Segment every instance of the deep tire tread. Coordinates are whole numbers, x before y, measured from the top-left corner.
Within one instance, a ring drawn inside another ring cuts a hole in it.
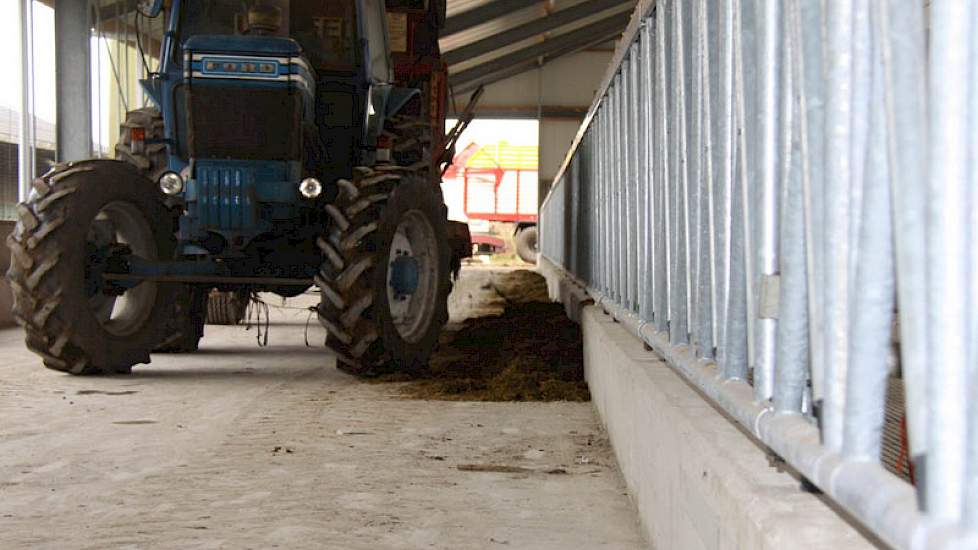
[[[203,336],[206,313],[206,302],[208,294],[206,288],[181,285],[173,302],[165,332],[165,340],[153,351],[165,353],[189,353],[196,352],[199,348],[199,343]]]
[[[97,364],[87,346],[95,345],[87,338],[80,336],[72,320],[77,318],[71,304],[65,300],[65,282],[57,272],[66,250],[77,245],[77,236],[64,227],[73,206],[92,199],[92,190],[100,177],[137,177],[112,161],[83,161],[58,165],[35,181],[29,198],[18,206],[18,224],[7,240],[12,260],[7,275],[11,285],[14,301],[12,314],[25,331],[25,343],[29,349],[40,355],[45,366],[52,369],[73,374],[114,374],[130,372],[132,364],[149,361],[149,348],[142,348],[138,338],[134,338],[132,348],[101,352],[106,359]],[[156,339],[158,327],[150,320],[140,334]]]
[[[26,202],[18,205],[18,226],[6,241],[16,261],[12,262],[7,275],[12,287],[14,300],[13,316],[26,331],[26,344],[29,349],[40,355],[45,366],[56,370],[78,374],[98,373],[102,370],[91,366],[86,353],[78,346],[70,345],[65,337],[71,333],[71,324],[65,323],[58,327],[48,323],[52,315],[60,306],[60,294],[62,290],[53,280],[54,292],[46,295],[35,291],[60,258],[60,251],[54,247],[49,250],[39,250],[38,246],[44,239],[34,239],[37,228],[45,228],[42,216],[37,210],[38,204],[45,203],[47,209],[51,203],[70,195],[56,192],[53,186],[63,178],[57,178],[60,172],[52,171],[38,179],[42,182],[35,183],[33,196]],[[47,223],[59,227],[64,223],[61,218],[50,218]],[[76,172],[73,168],[67,167],[66,172]]]
[[[321,323],[327,330],[327,344],[337,355],[340,369],[359,376],[371,376],[394,368],[410,371],[425,369],[427,358],[403,362],[385,347],[381,322],[373,310],[377,304],[374,271],[380,255],[386,260],[387,250],[377,250],[375,244],[386,206],[396,190],[408,180],[429,182],[426,177],[403,167],[384,167],[383,171],[361,168],[354,171],[353,187],[370,190],[369,200],[364,204],[363,193],[341,193],[335,207],[344,213],[350,222],[346,231],[334,226],[330,240],[341,244],[334,249],[343,262],[325,261],[315,281],[324,295],[318,310]],[[432,324],[435,340],[447,318],[447,297],[451,285],[447,272],[439,288],[438,301]]]

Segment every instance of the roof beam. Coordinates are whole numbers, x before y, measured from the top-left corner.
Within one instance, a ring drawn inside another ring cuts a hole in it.
[[[136,0],[118,0],[97,8],[99,20],[94,22],[105,22],[110,21],[118,17],[126,17],[131,13],[136,11]]]
[[[544,57],[489,74],[482,78],[452,87],[452,93],[456,95],[466,93],[482,85],[486,86],[500,81],[541,67],[561,57],[575,53],[588,50],[596,46],[619,38],[621,32],[619,31],[603,37],[599,37],[592,43],[574,47],[570,47],[548,55]]]
[[[588,0],[568,8],[557,11],[552,14],[475,42],[444,53],[443,58],[450,65],[460,63],[505,47],[535,36],[545,33],[615,7],[633,4],[632,0]]]
[[[539,6],[539,0],[495,0],[483,5],[450,17],[446,21],[445,25],[441,32],[441,36],[451,35],[468,29],[490,20],[498,18],[511,12],[534,6]]]
[[[585,27],[556,37],[503,56],[450,76],[449,81],[453,87],[459,88],[475,81],[480,81],[489,76],[497,73],[511,71],[517,66],[533,65],[541,57],[556,57],[607,41],[624,30],[630,19],[632,13],[624,12],[606,18]]]
[[[535,105],[479,105],[474,112],[476,118],[511,119],[524,119],[541,117],[547,119],[581,120],[586,116],[589,106]],[[455,117],[459,116],[451,109],[448,116]]]

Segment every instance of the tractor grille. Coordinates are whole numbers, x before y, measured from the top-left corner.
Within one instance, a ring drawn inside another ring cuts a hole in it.
[[[189,88],[189,139],[191,157],[199,159],[267,160],[272,161],[299,160],[301,151],[301,98],[299,93],[285,87],[265,88],[204,84],[195,84]]]
[[[198,203],[198,217],[203,228],[231,230],[254,227],[256,220],[256,206],[254,198],[255,175],[253,170],[245,168],[235,168],[223,166],[209,166],[204,162],[196,167],[196,179]]]

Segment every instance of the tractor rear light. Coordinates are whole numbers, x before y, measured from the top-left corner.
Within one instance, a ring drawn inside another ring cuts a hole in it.
[[[184,181],[180,175],[171,171],[163,174],[159,179],[159,185],[161,190],[164,194],[172,196],[178,194],[183,191]]]
[[[141,127],[130,128],[130,148],[133,154],[143,154],[145,151],[145,129]]]
[[[303,197],[309,199],[313,199],[319,197],[323,191],[323,187],[320,181],[315,178],[306,178],[299,184],[299,190]]]

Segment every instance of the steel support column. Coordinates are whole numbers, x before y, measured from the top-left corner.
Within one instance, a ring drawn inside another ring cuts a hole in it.
[[[55,47],[57,122],[57,157],[59,162],[89,158],[92,154],[90,28],[90,11],[88,2],[79,0],[57,0],[55,7]]]
[[[18,138],[18,200],[23,201],[26,197],[35,174],[34,135],[32,95],[33,80],[32,69],[33,65],[32,46],[32,0],[18,0],[18,20],[20,56],[20,81],[21,85],[20,122]]]

